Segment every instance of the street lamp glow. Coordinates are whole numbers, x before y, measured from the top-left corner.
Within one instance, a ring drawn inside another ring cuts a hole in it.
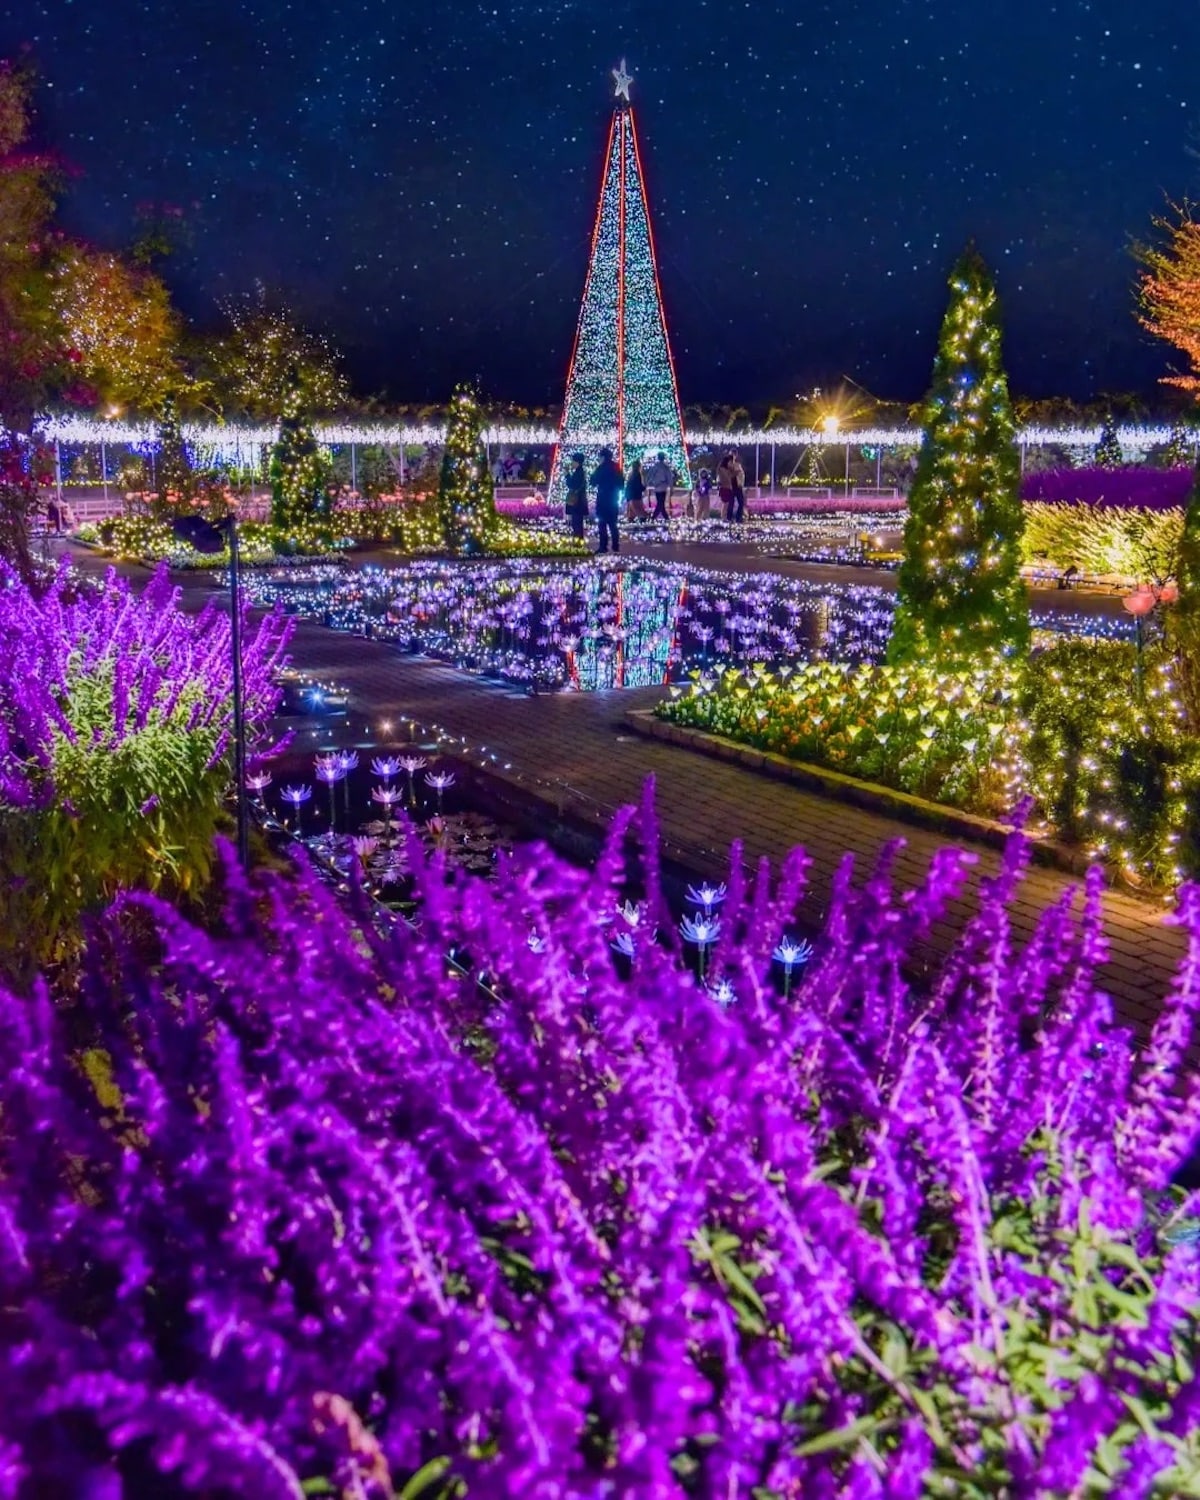
[[[835,437],[838,433],[840,424],[839,419],[836,415],[831,415],[824,417],[821,424],[824,434],[828,437]]]

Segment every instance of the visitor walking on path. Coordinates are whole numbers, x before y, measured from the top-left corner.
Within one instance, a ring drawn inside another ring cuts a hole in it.
[[[611,450],[605,447],[601,452],[601,460],[589,479],[589,485],[596,490],[596,516],[598,527],[598,552],[602,554],[609,550],[610,540],[613,553],[619,552],[618,518],[620,498],[623,487],[623,476],[621,470],[613,460]]]
[[[710,515],[711,494],[713,487],[712,476],[707,468],[701,467],[692,496],[688,503],[689,511],[694,511],[694,517],[696,521],[708,520]]]
[[[566,476],[566,500],[565,509],[570,522],[571,534],[574,538],[583,539],[585,532],[585,522],[587,514],[587,479],[584,467],[584,454],[576,453],[571,456],[570,467]]]
[[[739,524],[744,521],[745,501],[745,472],[736,451],[732,451],[729,456],[732,494],[732,503],[726,519]]]
[[[667,464],[665,452],[659,451],[655,463],[651,466],[646,476],[648,484],[655,494],[655,507],[652,519],[669,520],[668,499],[674,480],[674,470]]]
[[[719,499],[725,520],[730,521],[732,517],[734,499],[733,456],[731,452],[727,452],[722,457],[717,469],[717,482]]]
[[[642,521],[646,519],[644,500],[646,486],[640,460],[634,460],[625,481],[624,489],[627,509],[627,516],[630,521]]]

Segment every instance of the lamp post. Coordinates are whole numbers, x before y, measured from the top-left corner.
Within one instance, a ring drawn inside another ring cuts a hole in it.
[[[216,523],[211,523],[198,516],[178,517],[171,522],[172,533],[202,554],[215,554],[223,550],[227,537],[230,556],[231,629],[234,761],[238,858],[244,870],[249,867],[249,820],[246,780],[246,761],[242,675],[240,572],[237,523],[235,515],[231,514]]]

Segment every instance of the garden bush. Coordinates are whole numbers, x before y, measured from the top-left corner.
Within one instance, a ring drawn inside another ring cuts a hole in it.
[[[1183,524],[1182,509],[1148,510],[1079,504],[1052,504],[1026,501],[1022,556],[1027,564],[1043,563],[1062,570],[1072,566],[1084,573],[1119,576],[1136,581],[1164,582],[1175,575]]]
[[[1143,665],[1131,643],[1062,641],[1032,656],[1020,688],[1022,785],[1051,826],[1061,835],[1116,866],[1127,877],[1172,885],[1200,874],[1200,744],[1189,731],[1170,659],[1158,651],[1148,652]],[[1144,664],[1144,693],[1138,694],[1137,682]]]
[[[79,528],[79,538],[121,558],[149,563],[166,561],[174,568],[211,568],[229,565],[228,549],[215,554],[199,553],[188,543],[174,536],[167,521],[144,515],[129,515],[111,518]],[[285,532],[266,523],[247,521],[238,525],[239,559],[247,565],[265,565],[289,556],[325,557],[352,546],[354,538],[341,524],[311,522],[299,524]]]
[[[945,850],[917,891],[894,893],[885,860],[858,891],[844,868],[808,965],[792,979],[799,944],[784,943],[803,886],[804,854],[794,851],[775,885],[733,856],[726,886],[695,889],[682,940],[706,945],[706,986],[688,970],[657,879],[658,851],[648,808],[620,813],[596,871],[577,871],[539,847],[513,853],[494,882],[457,881],[412,845],[423,924],[382,930],[365,904],[347,914],[311,876],[242,878],[226,854],[227,908],[218,934],[198,930],[155,896],[124,895],[93,933],[89,979],[67,1024],[43,995],[0,1003],[0,1182],[4,1478],[8,1495],[297,1500],[302,1496],[870,1497],[1200,1494],[1195,1197],[1171,1185],[1196,1136],[1200,1097],[1179,1072],[1200,996],[1200,893],[1180,895],[1189,953],[1144,1056],[1136,1055],[1095,975],[1106,953],[1095,878],[1077,918],[1066,900],[1048,910],[1024,952],[1012,943],[1006,914],[1025,856],[1017,840],[965,933],[923,990],[909,988],[901,967],[962,889],[970,858]],[[162,947],[153,969],[124,933],[150,918]],[[638,879],[645,903],[615,904]]]
[[[102,587],[83,583],[64,566],[44,593],[36,595],[0,562],[0,869],[4,872],[0,973],[24,976],[31,965],[61,960],[77,940],[80,914],[104,905],[121,886],[135,884],[180,893],[196,888],[206,874],[231,760],[232,704],[229,620],[213,602],[195,617],[183,613],[163,567],[139,595],[111,575]],[[278,701],[271,674],[281,658],[291,626],[271,614],[244,641],[243,661],[246,725],[251,737],[261,732]]]
[[[1133,644],[1058,639],[1040,643],[1026,664],[1004,663],[971,671],[811,663],[792,669],[696,674],[656,710],[662,717],[804,762],[824,766],[972,812],[1006,819],[1026,796],[1046,831],[1095,855],[1132,882],[1173,886],[1200,873],[1200,742],[1190,733],[1169,658],[1158,647],[1145,654],[1145,695],[1137,694],[1139,660]]]

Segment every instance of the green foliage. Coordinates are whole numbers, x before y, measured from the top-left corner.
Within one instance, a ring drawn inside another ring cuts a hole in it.
[[[219,727],[187,728],[202,688],[189,685],[170,714],[151,714],[144,727],[112,746],[115,665],[110,659],[90,674],[75,673],[64,708],[75,740],[55,729],[49,776],[70,795],[38,810],[0,807],[0,865],[6,872],[5,922],[0,927],[0,965],[11,977],[70,958],[79,939],[80,915],[99,908],[124,887],[141,886],[183,897],[195,891],[206,880],[230,768],[222,755],[214,763]]]
[[[53,295],[54,236],[52,225],[59,174],[51,161],[28,148],[32,122],[33,78],[29,67],[0,59],[0,415],[0,556],[9,559],[23,578],[30,579],[35,571],[29,544],[30,524],[38,503],[36,476],[29,471],[27,438],[31,436],[35,416],[56,384],[65,384],[68,352]]]
[[[1132,879],[1148,878],[1171,885],[1200,873],[1200,745],[1188,732],[1169,659],[1163,654],[1146,655],[1144,702],[1130,689],[1137,676],[1136,648],[1128,643],[1062,641],[1031,656],[1021,691],[1023,783],[1041,813],[1060,834],[1104,859]]]
[[[159,428],[159,447],[156,472],[157,483],[155,505],[155,515],[164,517],[186,506],[196,492],[196,477],[182,433],[177,404],[174,398],[168,397],[162,406]]]
[[[1167,635],[1173,657],[1181,698],[1191,731],[1200,735],[1200,471],[1198,471],[1189,497],[1180,532],[1175,575],[1178,587],[1178,601],[1167,613]]]
[[[1104,468],[1117,468],[1123,463],[1123,456],[1117,434],[1116,421],[1111,411],[1106,413],[1102,426],[1100,438],[1095,451],[1095,460],[1097,465]]]
[[[1013,1493],[1011,1426],[1018,1412],[1033,1452],[1044,1450],[1053,1416],[1088,1390],[1103,1390],[1132,1375],[1136,1393],[1123,1396],[1128,1419],[1092,1450],[1086,1487],[1071,1493],[1093,1497],[1123,1495],[1130,1450],[1147,1433],[1169,1454],[1153,1496],[1200,1496],[1200,1444],[1194,1431],[1171,1432],[1174,1397],[1193,1369],[1195,1324],[1190,1317],[1179,1318],[1164,1350],[1139,1337],[1155,1317],[1170,1244],[1170,1230],[1135,1247],[1128,1237],[1105,1227],[1089,1199],[1064,1194],[1064,1179],[1088,1182],[1092,1164],[1082,1159],[1065,1163],[1054,1131],[1048,1128],[1025,1147],[1038,1166],[1020,1194],[994,1197],[980,1220],[985,1295],[977,1313],[991,1332],[974,1343],[970,1392],[930,1345],[919,1342],[874,1308],[864,1307],[856,1318],[861,1341],[838,1375],[856,1419],[828,1426],[829,1412],[814,1405],[805,1413],[815,1434],[800,1452],[873,1451],[885,1460],[903,1425],[915,1420],[926,1430],[932,1457],[922,1493],[964,1500],[989,1500]],[[924,1224],[926,1244],[954,1246],[962,1234],[949,1204]],[[825,1162],[826,1177],[869,1222],[872,1212],[837,1161]],[[1167,1197],[1157,1219],[1164,1230],[1177,1203]],[[930,1259],[927,1280],[936,1287],[941,1269]],[[740,1317],[740,1302],[731,1294],[731,1310]]]
[[[1006,766],[1016,680],[1012,666],[1001,664],[989,670],[943,669],[924,665],[848,667],[837,663],[817,662],[771,672],[757,665],[745,672],[731,669],[714,678],[694,671],[689,689],[675,689],[658,712],[672,721],[713,732],[803,762],[820,765],[930,799],[980,811],[1001,811],[1011,803]]]
[[[272,492],[271,521],[279,533],[286,536],[315,521],[328,519],[332,508],[333,472],[328,452],[316,441],[302,381],[296,376],[284,396],[279,436],[272,451],[270,474]]]
[[[941,331],[931,388],[923,410],[924,436],[910,498],[899,578],[899,605],[890,651],[893,663],[937,658],[942,664],[976,658],[985,653],[1020,654],[1027,646],[1029,634],[1027,598],[1019,572],[1022,519],[1012,413],[1003,366],[996,292],[983,261],[972,248],[959,260],[950,278],[951,296]]]
[[[490,551],[492,541],[502,529],[494,501],[494,488],[482,443],[483,413],[475,393],[469,386],[458,386],[450,403],[445,448],[440,471],[437,499],[437,513],[444,546],[454,555],[477,555]]]
[[[1026,563],[1047,563],[1059,570],[1074,566],[1083,572],[1102,576],[1115,575],[1133,580],[1162,583],[1175,576],[1183,528],[1183,513],[1177,509],[1155,510],[1120,507],[1028,502],[1024,505],[1025,523],[1021,549]]]
[[[255,299],[227,308],[231,328],[223,337],[205,346],[201,363],[206,366],[205,380],[216,401],[227,412],[259,423],[276,421],[296,386],[303,409],[324,414],[344,407],[349,391],[336,354],[326,340],[297,326],[286,313],[269,307],[262,289]]]
[[[1032,653],[1025,664],[1002,662],[972,671],[921,665],[852,668],[820,662],[772,673],[760,667],[707,677],[699,673],[657,710],[662,718],[983,815],[1005,816],[1024,795],[1033,798],[1034,817],[1059,838],[1082,847],[1129,880],[1171,887],[1200,873],[1200,743],[1189,734],[1169,658],[1163,652],[1147,656],[1144,701],[1130,689],[1137,677],[1136,648],[1126,643],[1055,640]]]

